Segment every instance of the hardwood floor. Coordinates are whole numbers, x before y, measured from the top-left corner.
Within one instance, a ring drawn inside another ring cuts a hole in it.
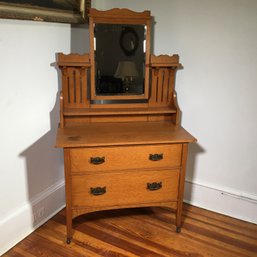
[[[4,255],[4,257],[21,257],[23,256],[30,257],[34,256],[39,257],[49,257],[67,256],[80,257],[84,256],[89,257],[97,256],[120,257],[131,256],[150,257],[171,256],[183,257],[257,257],[257,225],[245,222],[185,204],[183,214],[183,225],[181,233],[177,234],[175,231],[174,219],[175,215],[168,210],[163,208],[153,208],[131,209],[102,212],[84,215],[77,218],[74,223],[74,234],[72,243],[68,246],[65,242],[65,214],[64,210],[59,213]]]

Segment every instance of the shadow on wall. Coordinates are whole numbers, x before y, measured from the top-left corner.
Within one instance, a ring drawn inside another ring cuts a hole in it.
[[[61,149],[55,149],[56,134],[59,120],[59,93],[61,90],[61,75],[59,69],[56,68],[58,76],[58,94],[56,98],[56,102],[54,107],[50,113],[50,130],[29,147],[22,152],[21,152],[19,156],[26,159],[27,185],[27,197],[31,207],[31,211],[33,222],[33,227],[37,227],[39,225],[65,205],[64,178],[63,153]],[[77,53],[82,54],[89,51],[89,32],[87,23],[82,25],[71,25],[71,53]],[[55,65],[51,64],[53,69]]]
[[[207,152],[197,143],[191,143],[193,144],[189,144],[188,155],[187,164],[186,179],[187,177],[189,181],[194,181],[195,172],[196,168],[196,163],[197,157],[198,155]],[[190,202],[192,200],[193,196],[192,185],[191,183],[187,183],[186,185],[185,192],[185,199]]]
[[[89,44],[90,40],[89,39],[89,28],[88,24],[72,24],[71,27],[71,53],[76,53],[80,54],[89,53],[89,48],[90,50]]]
[[[50,114],[50,123],[51,127],[49,131],[28,148],[21,153],[20,156],[26,159],[27,183],[27,190],[28,200],[31,206],[31,210],[33,218],[33,227],[37,227],[40,223],[64,206],[65,202],[64,183],[63,157],[62,150],[55,148],[56,135],[59,119],[59,97],[57,96],[56,102],[54,107]],[[59,77],[58,86],[60,92],[60,75]]]

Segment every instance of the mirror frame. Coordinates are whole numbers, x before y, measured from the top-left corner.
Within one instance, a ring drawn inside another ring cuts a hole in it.
[[[90,57],[91,69],[90,76],[91,86],[90,90],[91,100],[107,100],[140,99],[149,99],[149,78],[150,48],[151,19],[150,11],[139,12],[135,12],[127,9],[121,9],[117,8],[105,11],[100,11],[96,9],[92,8],[89,11],[89,21],[90,43]],[[114,24],[137,25],[146,25],[145,54],[145,67],[144,90],[144,94],[136,95],[125,94],[119,95],[97,95],[95,88],[95,54],[94,29],[94,25],[99,23],[106,24]]]

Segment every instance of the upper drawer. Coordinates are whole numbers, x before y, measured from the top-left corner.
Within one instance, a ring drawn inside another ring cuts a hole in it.
[[[71,164],[71,172],[92,171],[99,171],[134,169],[150,168],[167,167],[179,167],[181,162],[181,158],[182,144],[173,144],[171,145],[157,145],[137,146],[115,147],[84,148],[74,149],[70,150]]]

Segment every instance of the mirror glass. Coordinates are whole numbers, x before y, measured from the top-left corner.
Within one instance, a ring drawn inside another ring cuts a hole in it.
[[[145,41],[146,29],[144,25],[118,24],[103,24],[99,23],[94,25],[95,71],[95,77],[96,95],[140,95],[144,94],[145,64]]]

